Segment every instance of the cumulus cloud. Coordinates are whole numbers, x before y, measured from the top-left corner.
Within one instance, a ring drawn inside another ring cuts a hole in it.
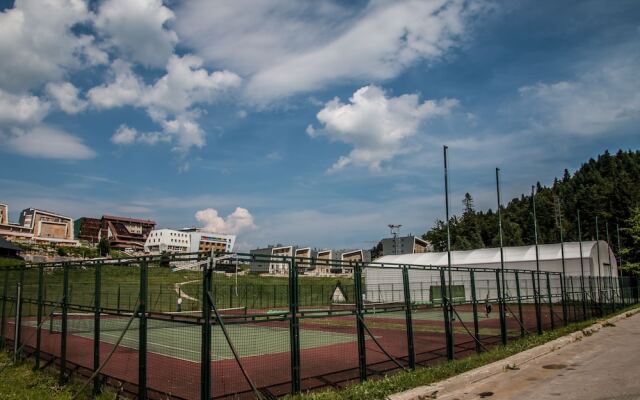
[[[24,125],[30,125],[40,122],[48,113],[50,106],[47,102],[42,100],[36,96],[25,94],[19,95],[10,93],[0,88],[0,130],[3,126]]]
[[[174,18],[174,14],[170,9],[164,6],[161,0],[140,0],[136,1],[124,0],[108,0],[101,4],[94,23],[97,30],[107,38],[107,43],[119,50],[127,59],[141,63],[147,66],[160,67],[164,66],[171,55],[178,40],[177,34],[166,28],[166,23]]]
[[[23,155],[36,158],[58,159],[71,160],[84,160],[94,158],[96,155],[94,151],[87,146],[77,137],[61,130],[46,126],[37,126],[32,128],[24,129],[15,128],[10,131],[0,135],[0,143],[10,151]]]
[[[129,63],[119,60],[112,65],[111,78],[104,84],[90,89],[87,95],[92,104],[98,108],[113,108],[129,105],[146,109],[150,117],[162,127],[166,138],[175,138],[175,149],[184,153],[192,147],[201,147],[206,144],[205,133],[198,124],[197,119],[199,113],[197,105],[211,103],[224,93],[240,85],[241,77],[229,71],[215,71],[210,73],[202,67],[202,60],[194,56],[186,55],[181,57],[173,55],[167,63],[167,72],[152,85],[148,85],[134,73]],[[159,135],[146,136],[149,143],[155,143],[151,138],[162,139]]]
[[[34,88],[46,82],[61,78],[67,70],[83,66],[105,63],[109,57],[96,47],[93,36],[73,33],[72,29],[75,25],[87,22],[91,18],[86,5],[83,0],[17,0],[13,8],[0,12],[0,87],[11,90],[21,90]]]
[[[374,85],[359,88],[350,99],[348,103],[344,103],[338,98],[329,101],[317,115],[317,119],[322,125],[322,129],[317,129],[310,125],[306,132],[313,137],[325,136],[331,140],[346,143],[354,148],[348,155],[340,157],[331,167],[330,172],[338,171],[349,165],[364,166],[374,170],[380,169],[382,163],[411,150],[407,140],[418,133],[419,126],[427,119],[448,114],[457,103],[455,99],[431,100],[420,102],[418,94],[406,94],[395,97],[389,96],[380,88]]]
[[[159,142],[168,142],[171,138],[167,134],[160,132],[140,132],[136,129],[128,126],[126,124],[122,124],[111,137],[111,141],[115,144],[120,145],[130,145],[136,143],[141,143],[153,145]]]
[[[318,89],[330,84],[347,80],[383,80],[395,77],[408,67],[421,60],[437,60],[458,43],[467,30],[469,20],[484,11],[484,2],[470,2],[463,0],[443,0],[373,1],[362,7],[331,1],[296,1],[284,0],[261,2],[237,1],[233,2],[198,0],[183,3],[177,11],[176,28],[183,40],[208,61],[249,75],[246,93],[250,99],[258,103],[264,103],[293,94]]]
[[[606,61],[590,63],[588,68],[578,75],[575,79],[546,83],[539,83],[519,88],[524,111],[535,128],[577,135],[595,135],[610,131],[631,122],[640,120],[640,79],[637,72],[640,59],[637,55],[639,50],[637,44],[630,52],[607,57]]]
[[[79,98],[79,90],[72,84],[68,82],[64,82],[60,83],[50,83],[46,85],[46,91],[49,96],[57,105],[61,110],[69,114],[75,114],[85,109],[87,104],[86,101]]]
[[[225,218],[219,216],[217,210],[209,208],[196,212],[195,217],[197,221],[203,224],[203,228],[209,231],[219,233],[238,234],[250,230],[255,229],[254,219],[250,212],[245,208],[237,207],[234,211]]]

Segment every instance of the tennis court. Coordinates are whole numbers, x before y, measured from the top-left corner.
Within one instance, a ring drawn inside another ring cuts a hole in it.
[[[147,329],[147,351],[186,361],[199,362],[201,353],[201,338],[202,327],[194,320],[188,323],[174,320],[159,320],[149,319]],[[280,320],[249,323],[227,323],[226,328],[231,340],[236,346],[240,357],[259,356],[289,352],[289,333],[288,321]],[[137,319],[126,329],[129,317],[125,315],[120,316],[105,315],[101,317],[101,341],[112,344],[117,343],[123,331],[127,330],[119,345],[125,347],[137,350],[139,346],[139,329]],[[323,330],[306,329],[301,336],[300,346],[302,350],[337,344],[351,343],[356,341],[356,335],[342,332],[330,332]],[[70,313],[67,317],[67,330],[69,334],[93,339],[93,314],[78,314]],[[220,326],[212,326],[212,361],[234,359],[233,354],[225,339]],[[49,333],[60,333],[62,328],[60,316],[55,316],[49,324]],[[35,326],[35,321],[30,321],[29,325]],[[189,318],[191,313],[186,313]]]

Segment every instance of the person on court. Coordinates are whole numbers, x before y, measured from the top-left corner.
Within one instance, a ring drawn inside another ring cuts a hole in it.
[[[489,318],[489,316],[492,310],[492,305],[489,301],[489,295],[488,292],[485,301],[485,318]]]

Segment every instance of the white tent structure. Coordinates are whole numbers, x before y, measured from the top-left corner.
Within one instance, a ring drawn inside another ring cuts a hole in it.
[[[440,269],[430,267],[447,267],[447,252],[432,252],[425,253],[383,256],[373,261],[374,265],[384,266],[384,268],[373,267],[365,269],[366,298],[370,301],[400,301],[404,299],[402,291],[402,276],[399,269],[393,267],[403,265],[428,267],[432,269],[413,268],[409,272],[409,284],[413,301],[431,301],[435,298],[433,292],[440,290]],[[468,269],[475,269],[476,298],[482,301],[485,297],[497,298],[496,276],[495,271],[501,268],[499,247],[464,251],[452,251],[452,285],[457,287],[458,296],[453,290],[453,295],[470,299],[470,274]],[[565,272],[568,277],[581,277],[584,270],[584,277],[615,278],[619,276],[615,254],[606,241],[583,241],[580,255],[580,242],[564,242]],[[515,274],[512,270],[525,271],[536,270],[536,247],[532,246],[503,247],[504,268],[512,271],[505,274],[506,296],[515,296]],[[555,294],[560,292],[560,276],[556,274],[562,272],[562,254],[561,243],[538,245],[540,271],[553,273],[550,278],[551,293]],[[522,296],[529,296],[533,294],[533,279],[530,273],[521,272],[518,277]],[[538,288],[538,292],[547,293],[546,276],[543,276]],[[454,270],[460,266],[465,270]]]

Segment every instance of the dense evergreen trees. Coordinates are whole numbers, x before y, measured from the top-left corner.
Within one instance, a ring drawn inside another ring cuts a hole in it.
[[[600,240],[607,240],[607,227],[611,246],[619,254],[616,225],[619,224],[622,253],[625,262],[640,263],[640,226],[633,228],[634,224],[640,224],[640,151],[619,151],[615,156],[606,151],[595,160],[591,159],[572,175],[565,169],[562,179],[555,179],[550,188],[539,183],[534,187],[539,237],[539,243],[552,243],[560,241],[560,223],[563,229],[565,241],[578,240],[577,221],[577,211],[580,210],[583,241],[596,238],[595,220],[598,216],[598,232]],[[461,216],[452,216],[451,221],[452,248],[458,250],[499,246],[497,216],[492,210],[476,212],[472,197],[468,192],[463,199],[464,211]],[[522,245],[534,243],[534,236],[532,212],[532,198],[530,194],[513,199],[502,209],[504,240],[504,245]],[[446,224],[440,219],[423,237],[432,243],[436,251],[446,250]]]

